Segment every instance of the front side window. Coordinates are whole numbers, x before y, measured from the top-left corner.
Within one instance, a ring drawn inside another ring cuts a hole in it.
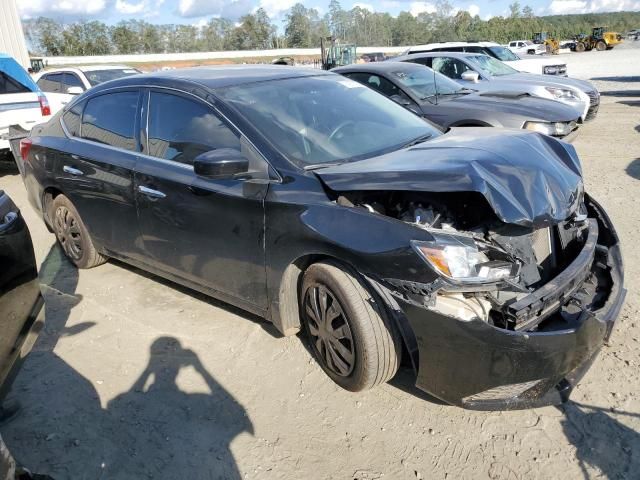
[[[425,100],[438,95],[449,95],[458,93],[462,93],[465,89],[455,82],[445,76],[425,67],[424,69],[414,69],[411,71],[397,71],[392,74],[395,78],[398,84],[418,98]]]
[[[79,77],[73,73],[65,73],[63,79],[63,88],[65,92],[70,87],[81,87],[84,91],[84,86]]]
[[[284,156],[301,167],[328,163],[341,163],[373,157],[399,149],[417,138],[436,137],[440,132],[401,106],[352,80],[334,75],[319,75],[252,83],[220,89],[216,93],[258,130],[267,141]]]
[[[518,71],[500,61],[495,59],[495,58],[484,55],[478,55],[470,58],[470,60],[479,66],[483,70],[492,76],[500,76],[514,74]]]
[[[461,79],[462,73],[469,70],[473,70],[465,63],[458,59],[450,57],[438,57],[433,59],[432,65],[432,69],[451,79]]]
[[[139,94],[136,90],[110,93],[94,97],[89,99],[83,113],[81,132],[82,138],[108,145],[133,151],[137,149],[135,138],[135,123]]]
[[[519,57],[510,50],[504,47],[500,46],[492,46],[487,48],[493,56],[502,61],[514,61],[519,60]]]
[[[148,127],[148,155],[187,164],[192,164],[195,157],[204,152],[222,148],[231,148],[240,149],[240,142],[238,136],[228,127],[221,120],[210,107],[198,101],[172,94],[156,92],[150,92]]]

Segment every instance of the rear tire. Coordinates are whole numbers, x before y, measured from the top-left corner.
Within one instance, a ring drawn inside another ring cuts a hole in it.
[[[581,53],[585,51],[585,45],[582,43],[577,43],[575,47],[575,51]]]
[[[389,320],[384,307],[356,276],[334,262],[322,262],[311,265],[304,273],[301,294],[301,309],[302,323],[314,356],[325,372],[335,383],[347,390],[356,392],[370,389],[391,379],[397,371],[401,358],[401,343],[398,333]]]
[[[52,201],[49,215],[55,235],[59,244],[70,261],[75,264],[77,268],[86,269],[97,266],[106,262],[107,258],[97,252],[90,236],[76,209],[70,200],[65,196],[60,194]]]

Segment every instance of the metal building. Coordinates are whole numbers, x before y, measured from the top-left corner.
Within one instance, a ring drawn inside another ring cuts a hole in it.
[[[26,69],[31,66],[28,52],[20,18],[16,3],[16,0],[0,0],[0,52],[8,54],[12,56]]]

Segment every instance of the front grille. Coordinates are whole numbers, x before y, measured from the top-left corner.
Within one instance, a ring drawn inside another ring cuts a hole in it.
[[[589,96],[591,106],[598,105],[599,105],[600,101],[600,95],[598,91],[594,91],[589,91],[585,93]]]
[[[594,105],[589,108],[585,117],[585,120],[590,120],[594,118],[595,118],[599,108],[599,105],[595,104],[597,105]]]

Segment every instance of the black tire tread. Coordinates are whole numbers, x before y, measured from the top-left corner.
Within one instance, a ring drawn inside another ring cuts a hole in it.
[[[339,285],[340,293],[348,303],[356,318],[350,318],[354,335],[359,331],[358,339],[353,338],[361,347],[361,357],[362,363],[358,369],[351,374],[356,376],[347,382],[342,382],[330,375],[338,384],[350,391],[361,391],[370,389],[391,379],[397,371],[401,360],[401,344],[399,336],[395,328],[391,325],[381,301],[375,298],[363,284],[361,279],[344,268],[336,262],[330,261],[323,261],[311,265],[305,273],[305,278],[328,275]]]

